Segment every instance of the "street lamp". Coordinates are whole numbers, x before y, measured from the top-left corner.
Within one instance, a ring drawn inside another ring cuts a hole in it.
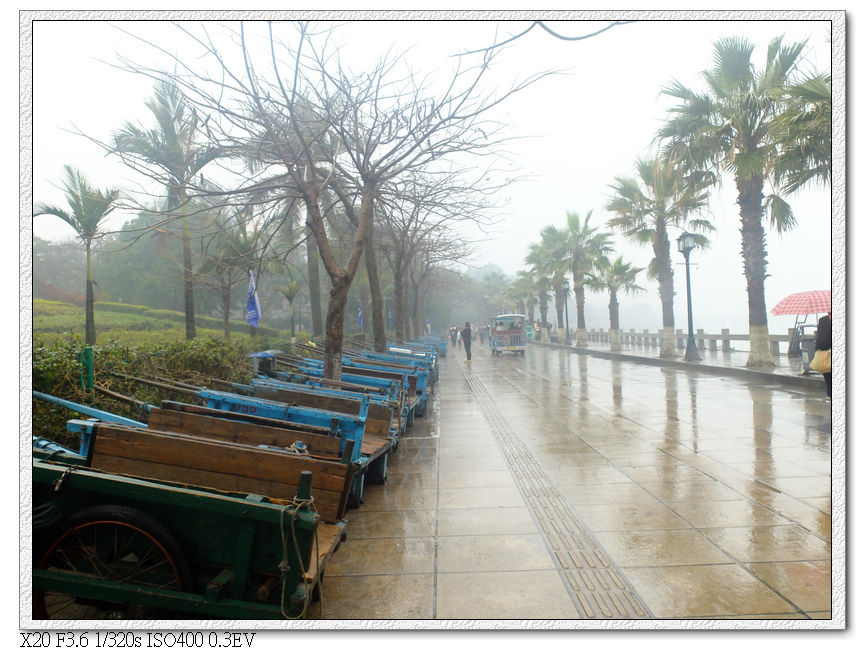
[[[699,355],[694,337],[692,312],[691,289],[689,258],[691,250],[696,247],[696,238],[693,233],[684,232],[677,239],[678,250],[682,253],[685,258],[686,264],[686,281],[688,320],[688,337],[685,355],[684,359],[688,361],[697,361],[701,360]]]
[[[569,285],[567,280],[563,280],[561,288],[564,293],[565,298],[564,302],[565,306],[566,326],[566,347],[571,345],[569,326],[568,309],[567,301],[568,303]]]

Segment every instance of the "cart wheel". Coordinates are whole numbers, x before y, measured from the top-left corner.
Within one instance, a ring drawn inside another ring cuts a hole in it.
[[[50,545],[37,566],[41,569],[129,584],[182,591],[192,589],[193,576],[180,545],[166,527],[150,515],[130,507],[115,505],[104,505],[86,508],[74,514],[64,523],[61,533]],[[137,618],[148,614],[143,608],[126,603],[108,602],[33,589],[33,619],[108,619]]]

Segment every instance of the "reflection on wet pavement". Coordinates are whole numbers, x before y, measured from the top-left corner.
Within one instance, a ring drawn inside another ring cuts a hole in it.
[[[368,487],[362,507],[348,512],[348,538],[329,561],[319,616],[331,619],[437,619],[830,618],[831,452],[830,407],[818,388],[762,384],[755,380],[589,357],[548,348],[530,348],[525,357],[493,357],[480,349],[469,366],[454,352],[440,361],[440,381],[426,418],[418,419],[390,461],[387,485]]]

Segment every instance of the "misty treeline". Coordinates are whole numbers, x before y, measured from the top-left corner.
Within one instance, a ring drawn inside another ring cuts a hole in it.
[[[82,134],[140,174],[144,191],[121,187],[118,198],[106,201],[118,188],[102,192],[91,187],[71,168],[65,190],[73,213],[42,205],[33,214],[57,214],[75,228],[87,251],[87,306],[100,291],[111,299],[159,306],[181,302],[186,315],[186,337],[195,338],[195,312],[222,313],[227,337],[229,316],[245,303],[250,270],[256,280],[265,314],[285,314],[293,330],[300,321],[325,342],[325,375],[339,377],[346,323],[362,323],[377,350],[385,350],[387,332],[400,341],[422,333],[432,292],[446,293],[464,281],[453,271],[470,260],[472,239],[496,222],[494,194],[513,180],[504,171],[502,155],[510,137],[495,108],[548,73],[542,72],[501,87],[487,82],[496,54],[493,50],[456,58],[452,70],[420,74],[407,68],[393,51],[356,71],[333,45],[332,32],[309,23],[238,23],[231,25],[177,24],[177,48],[145,43],[164,52],[175,51],[168,69],[155,69],[120,56],[118,67],[153,79],[153,96],[147,101],[150,123],[120,123],[107,143]],[[104,233],[97,226],[116,207],[138,214],[118,232]],[[98,276],[91,273],[91,253],[97,257]]]
[[[787,197],[807,186],[827,186],[831,180],[832,123],[831,75],[816,71],[805,58],[807,41],[788,43],[780,36],[769,42],[764,67],[758,68],[751,62],[755,47],[746,37],[721,38],[714,45],[714,63],[701,74],[707,88],[692,90],[673,79],[660,93],[673,102],[650,147],[655,153],[634,163],[635,176],[618,176],[609,184],[609,199],[603,207],[610,215],[605,224],[590,224],[592,209],[583,216],[568,212],[563,228],[551,224],[540,231],[540,240],[531,244],[525,262],[528,268],[509,283],[506,291],[516,309],[533,317],[535,307],[539,308],[541,322],[547,323],[548,300],[553,300],[559,331],[564,327],[562,315],[568,291],[574,289],[577,311],[576,345],[587,345],[584,313],[587,290],[608,294],[611,344],[621,345],[618,317],[618,295],[644,289],[636,283],[638,274],[645,270],[648,280],[657,284],[662,310],[660,357],[677,356],[673,310],[674,284],[671,249],[686,232],[690,246],[708,249],[714,229],[709,208],[710,193],[726,177],[732,177],[736,187],[742,244],[740,260],[731,259],[731,275],[743,267],[749,318],[749,368],[774,366],[770,348],[764,282],[767,276],[766,229],[782,234],[794,228],[797,222]],[[653,255],[646,270],[635,266],[614,253],[611,241],[615,231],[637,245],[650,247]]]

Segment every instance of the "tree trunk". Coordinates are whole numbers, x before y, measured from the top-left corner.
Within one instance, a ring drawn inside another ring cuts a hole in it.
[[[325,345],[324,376],[329,379],[340,379],[342,364],[341,360],[343,345],[343,340],[345,309],[351,281],[343,277],[334,281],[330,294],[328,306],[325,330]]]
[[[183,273],[184,277],[183,284],[186,335],[186,339],[190,340],[194,339],[196,335],[194,305],[193,278],[192,271],[192,258],[189,229],[187,218],[184,216],[182,240],[183,254]]]
[[[225,340],[230,340],[230,305],[231,293],[230,284],[224,283],[220,292],[222,296],[223,328]]]
[[[672,358],[678,355],[675,340],[674,300],[674,281],[672,265],[670,257],[670,244],[665,226],[661,223],[656,229],[653,247],[658,269],[659,296],[662,304],[662,317],[663,333],[661,339],[660,352],[659,356],[663,358]]]
[[[92,345],[96,343],[96,336],[94,312],[94,300],[93,283],[91,265],[91,249],[89,243],[86,247],[86,284],[85,307],[85,341],[86,345]]]
[[[341,268],[331,248],[327,233],[320,210],[318,190],[315,184],[311,183],[301,188],[303,198],[307,208],[307,224],[311,229],[320,254],[331,281],[331,288],[325,327],[325,346],[324,375],[326,379],[340,379],[341,375],[345,310],[349,291],[365,247],[365,241],[371,230],[370,221],[372,217],[375,187],[373,182],[364,183],[361,194],[361,207],[349,257],[344,269]]]
[[[582,282],[582,274],[574,274],[575,288],[575,299],[577,310],[576,346],[581,347],[586,347],[588,343],[586,328],[585,313],[585,288]]]
[[[557,286],[554,290],[555,307],[557,314],[557,325],[559,330],[564,328],[563,314],[564,312],[564,292]]]
[[[395,321],[395,338],[401,341],[407,338],[407,331],[408,315],[406,295],[406,285],[400,256],[396,255],[393,263],[394,283]]]
[[[610,330],[616,330],[620,329],[619,318],[619,304],[617,300],[616,292],[611,290],[610,295],[609,307],[610,323]]]
[[[545,329],[547,320],[548,310],[547,296],[545,292],[539,292],[538,296],[539,298],[539,309],[541,320],[542,325]]]
[[[375,352],[384,352],[386,348],[386,336],[384,310],[384,303],[381,291],[381,287],[373,241],[371,232],[365,243],[364,253],[369,284],[371,302],[373,343]]]
[[[321,294],[319,272],[319,260],[315,245],[315,239],[309,240],[310,235],[307,239],[306,247],[307,251],[307,268],[312,327],[312,335],[318,337],[323,333],[322,324],[321,301]]]
[[[764,286],[767,264],[765,244],[765,233],[762,222],[763,180],[759,175],[747,179],[737,179],[738,201],[740,208],[742,251],[747,288],[749,315],[749,340],[750,352],[746,367],[770,368],[775,366],[769,341],[768,325]]]

